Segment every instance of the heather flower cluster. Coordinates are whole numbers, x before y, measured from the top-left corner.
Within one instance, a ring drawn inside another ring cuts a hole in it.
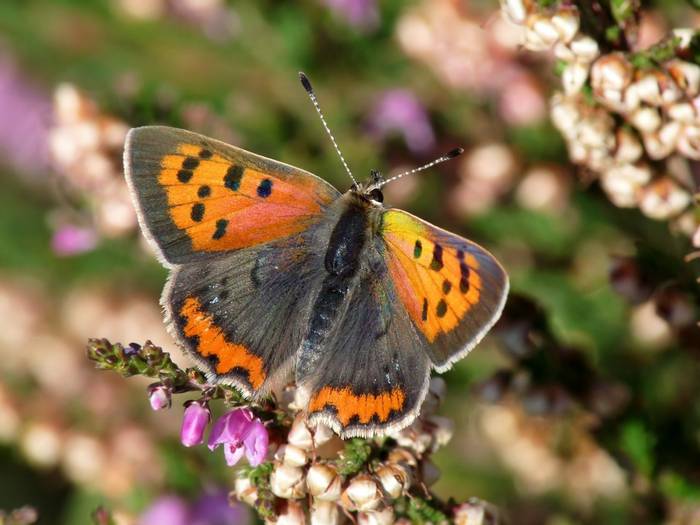
[[[581,10],[572,2],[555,2],[553,6],[544,8],[535,2],[520,0],[501,0],[502,11],[509,20],[524,27],[523,46],[533,52],[552,51],[557,60],[562,89],[553,94],[550,101],[551,119],[565,139],[571,160],[586,168],[600,180],[601,186],[613,203],[620,207],[635,207],[652,219],[672,221],[677,229],[693,236],[699,228],[693,208],[695,187],[690,162],[700,160],[700,68],[693,50],[699,36],[693,29],[676,29],[664,40],[647,49],[633,49],[636,33],[626,28],[625,21],[631,25],[636,14],[631,5],[614,13],[621,22],[618,33],[601,36],[587,33],[583,28]]]
[[[248,466],[238,470],[232,488],[232,497],[252,507],[269,523],[307,523],[332,525],[343,523],[348,515],[361,524],[383,524],[423,522],[487,525],[499,523],[498,512],[494,507],[475,498],[463,504],[441,502],[430,493],[429,487],[439,479],[440,472],[430,459],[431,455],[450,441],[453,433],[453,421],[436,413],[446,393],[446,383],[440,378],[433,378],[419,417],[410,426],[381,438],[342,440],[324,424],[310,425],[295,403],[295,387],[291,385],[278,395],[280,401],[249,406],[231,387],[209,385],[195,369],[180,370],[167,354],[149,342],[142,346],[134,344],[126,347],[103,340],[91,340],[87,355],[99,368],[113,370],[125,376],[142,375],[161,379],[147,388],[150,406],[157,411],[171,408],[174,394],[199,393],[201,397],[186,402],[181,425],[180,441],[186,447],[195,447],[206,443],[210,452],[222,448],[225,464],[234,468],[245,456]],[[219,400],[226,406],[224,413],[212,423],[211,405]],[[169,500],[163,503],[163,512],[173,510]],[[159,506],[152,513],[162,512]]]

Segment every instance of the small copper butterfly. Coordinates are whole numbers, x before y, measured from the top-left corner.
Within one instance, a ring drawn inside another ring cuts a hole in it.
[[[386,183],[376,171],[365,184],[356,183],[343,195],[319,177],[305,171],[185,130],[156,126],[133,128],[127,136],[124,158],[125,171],[143,231],[171,273],[161,299],[172,334],[212,381],[234,385],[248,398],[257,398],[294,378],[303,397],[309,419],[325,422],[343,437],[378,435],[407,426],[415,419],[427,391],[431,369],[444,373],[481,340],[501,314],[508,291],[508,276],[494,257],[475,243],[438,228],[406,212],[384,206],[381,187]],[[299,75],[330,136],[329,131],[307,77]],[[460,153],[456,151],[410,173],[432,166]]]

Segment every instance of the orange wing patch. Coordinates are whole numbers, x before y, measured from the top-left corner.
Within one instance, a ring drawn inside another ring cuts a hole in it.
[[[482,282],[479,273],[479,263],[473,255],[461,249],[432,240],[435,233],[407,213],[389,211],[384,214],[383,232],[389,254],[389,270],[399,295],[414,323],[431,343],[439,335],[452,331],[480,299]]]
[[[192,243],[192,249],[213,252],[230,250],[249,246],[298,233],[308,228],[309,220],[314,219],[321,213],[321,204],[318,199],[318,183],[312,177],[298,177],[292,182],[251,168],[238,165],[220,155],[200,146],[181,143],[176,154],[167,155],[162,159],[158,182],[165,189],[170,217],[177,228],[186,231]]]
[[[256,390],[261,387],[266,377],[263,362],[261,358],[251,353],[245,346],[227,341],[224,333],[215,323],[211,315],[203,311],[200,301],[191,296],[186,298],[179,313],[186,321],[183,332],[186,337],[198,337],[196,352],[204,358],[212,356],[217,358],[216,372],[220,374],[228,374],[236,368],[244,369],[247,374],[250,385]]]
[[[329,406],[335,409],[337,418],[343,426],[347,426],[356,416],[361,424],[369,424],[375,415],[381,424],[388,421],[392,411],[399,411],[403,408],[405,401],[405,392],[399,387],[377,395],[367,394],[358,395],[354,394],[350,387],[336,388],[326,386],[312,397],[308,406],[309,412],[319,412]]]

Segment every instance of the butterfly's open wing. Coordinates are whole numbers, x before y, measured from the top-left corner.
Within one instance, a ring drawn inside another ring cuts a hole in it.
[[[299,327],[305,326],[315,285],[321,279],[323,247],[317,245],[328,206],[340,195],[332,186],[312,174],[191,132],[172,128],[154,126],[132,129],[127,137],[124,161],[127,181],[132,191],[143,231],[157,249],[164,263],[173,269],[162,299],[172,334],[207,372],[209,380],[233,384],[250,396],[266,392],[290,370],[300,340]]]
[[[492,255],[476,244],[432,225],[404,211],[391,209],[384,213],[381,231],[386,247],[387,266],[398,295],[414,326],[419,332],[435,369],[441,372],[449,369],[454,362],[462,358],[480,341],[499,318],[505,303],[508,291],[508,277],[504,270]]]
[[[142,228],[168,264],[182,264],[220,253],[266,243],[302,232],[319,219],[327,206],[339,196],[339,192],[326,182],[310,173],[185,130],[158,126],[133,128],[127,136],[124,159],[126,177],[133,194]]]
[[[349,298],[346,310],[337,320],[323,347],[311,350],[316,356],[304,355],[304,350],[298,357],[296,373],[298,385],[307,396],[309,418],[329,425],[344,438],[355,436],[367,437],[399,429],[411,423],[417,414],[427,391],[431,363],[423,348],[421,340],[406,311],[401,305],[380,253],[381,245],[377,244],[367,256],[370,260]],[[312,362],[313,366],[304,366],[305,361]]]
[[[248,397],[268,392],[290,378],[295,356],[310,314],[311,298],[317,294],[323,277],[322,251],[314,249],[313,228],[303,234],[259,247],[248,248],[180,267],[174,271],[163,297],[171,332],[205,370],[210,381],[235,385]]]

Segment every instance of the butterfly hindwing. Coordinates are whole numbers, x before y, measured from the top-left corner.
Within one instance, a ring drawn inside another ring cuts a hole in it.
[[[476,244],[432,225],[406,212],[390,209],[384,213],[381,230],[386,247],[387,266],[398,296],[415,326],[425,340],[425,348],[436,370],[445,371],[457,360],[462,358],[478,343],[498,319],[504,306],[508,290],[507,274],[493,256]]]
[[[127,137],[124,159],[126,178],[134,196],[142,228],[158,248],[164,260],[172,264],[183,264],[221,253],[266,243],[303,232],[320,219],[326,207],[340,195],[331,185],[310,173],[189,131],[158,126],[131,129]]]
[[[313,229],[303,234],[259,247],[248,248],[177,268],[164,294],[163,303],[168,314],[170,330],[206,372],[210,381],[235,385],[248,397],[268,392],[289,378],[294,362],[293,358],[299,346],[310,313],[311,299],[316,293],[322,278],[322,262],[315,248]]]
[[[381,254],[382,247],[378,238],[365,251],[363,269],[342,313],[334,322],[332,330],[322,348],[303,350],[297,358],[296,376],[298,385],[306,392],[308,399],[308,412],[311,419],[325,422],[345,438],[353,436],[370,436],[408,425],[417,414],[427,389],[431,364],[423,349],[423,343],[398,297]],[[306,361],[312,362],[314,366],[305,366]],[[317,354],[309,357],[308,352]]]

